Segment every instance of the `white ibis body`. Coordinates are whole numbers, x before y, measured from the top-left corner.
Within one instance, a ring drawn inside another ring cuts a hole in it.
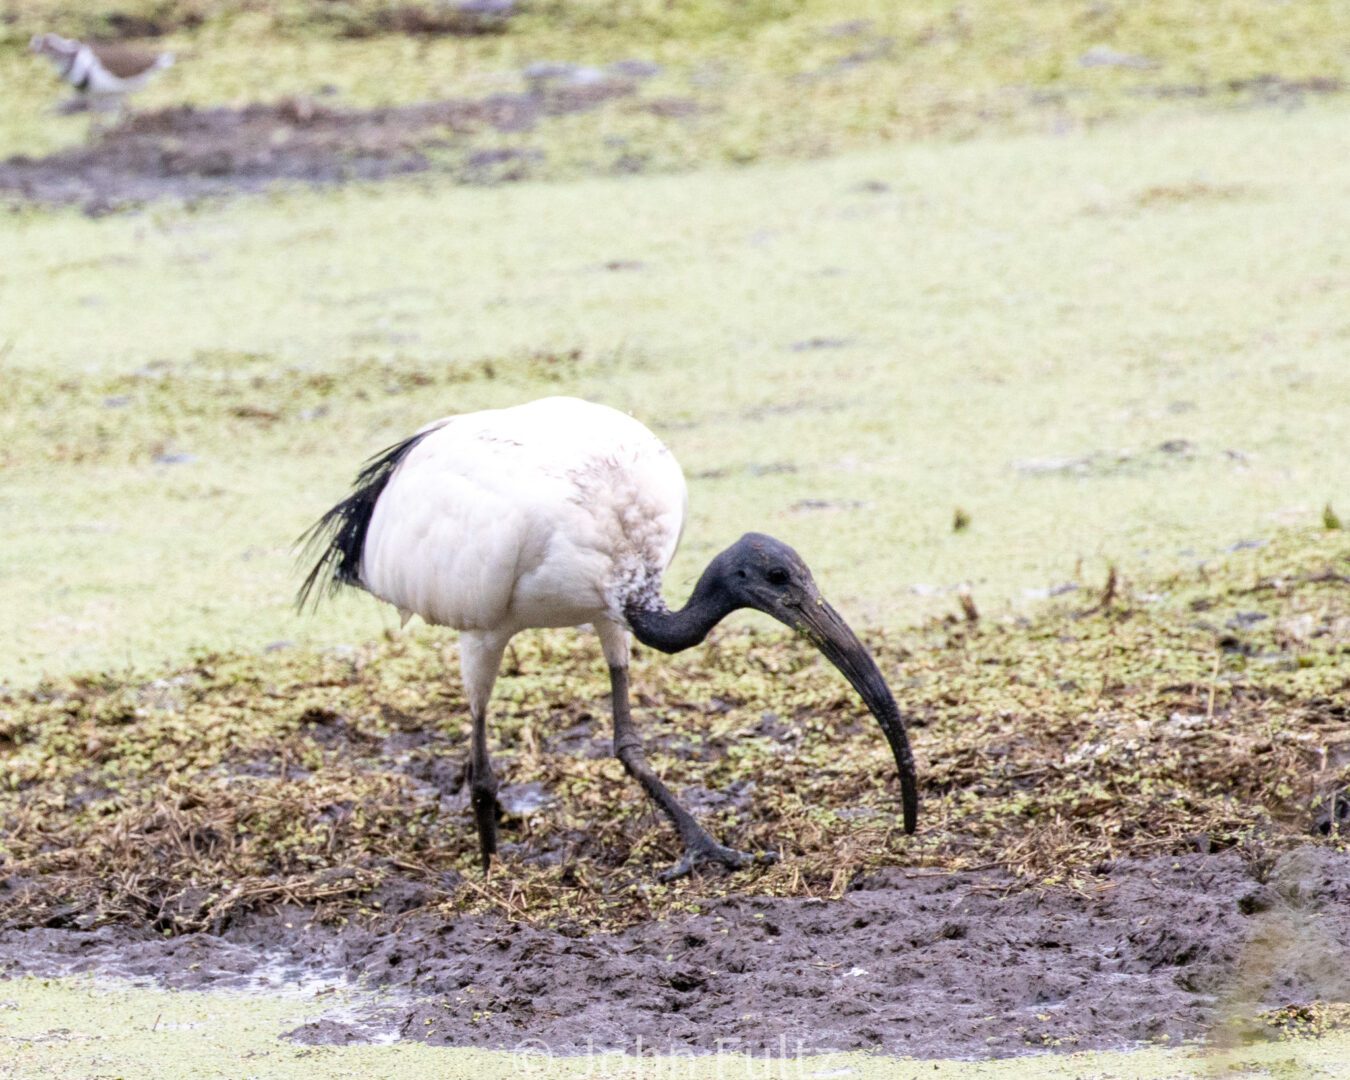
[[[846,677],[876,717],[890,744],[900,773],[905,829],[916,828],[917,796],[913,761],[901,715],[873,659],[841,617],[825,602],[803,560],[788,545],[762,534],[748,534],[716,556],[702,574],[685,608],[672,612],[661,599],[661,580],[682,535],[688,498],[683,473],[668,448],[640,422],[609,407],[563,396],[437,420],[365,463],[351,495],[328,511],[303,537],[319,554],[298,596],[302,605],[317,589],[357,586],[411,615],[459,630],[462,673],[472,720],[469,778],[485,871],[496,848],[496,785],[487,750],[486,722],[489,700],[506,645],[523,628],[594,625],[611,675],[615,755],[671,821],[684,844],[684,856],[666,876],[677,876],[708,860],[736,869],[752,857],[714,842],[649,768],[630,714],[628,699],[629,633],[648,646],[671,654],[701,643],[715,624],[738,608],[759,609],[807,637]]]

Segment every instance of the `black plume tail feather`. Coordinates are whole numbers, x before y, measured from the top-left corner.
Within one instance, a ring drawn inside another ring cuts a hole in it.
[[[331,595],[344,585],[362,587],[362,557],[370,522],[377,502],[398,466],[423,438],[437,429],[432,428],[420,432],[378,453],[366,461],[358,474],[351,494],[329,510],[296,540],[296,546],[301,548],[301,561],[317,558],[298,591],[296,605],[302,611],[312,596],[315,607],[323,596]]]

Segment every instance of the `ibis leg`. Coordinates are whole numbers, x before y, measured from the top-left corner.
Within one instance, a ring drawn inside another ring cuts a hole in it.
[[[473,716],[473,726],[468,776],[472,804],[479,838],[482,868],[485,874],[490,870],[491,857],[497,852],[497,823],[501,810],[497,799],[498,781],[492,768],[487,748],[486,727],[486,710]]]
[[[486,726],[489,700],[509,636],[467,631],[460,636],[461,669],[469,703],[472,725],[471,743],[467,777],[480,845],[482,867],[485,875],[490,868],[491,858],[497,851],[497,824],[501,811],[497,798],[498,782],[489,757]]]
[[[660,875],[661,880],[666,881],[688,875],[698,864],[710,862],[718,863],[730,869],[738,869],[755,862],[754,856],[719,844],[704,830],[655,774],[647,763],[640,738],[633,724],[629,704],[628,670],[626,665],[610,665],[614,722],[614,752],[628,773],[641,784],[648,796],[671,822],[684,844],[685,852],[677,864]]]

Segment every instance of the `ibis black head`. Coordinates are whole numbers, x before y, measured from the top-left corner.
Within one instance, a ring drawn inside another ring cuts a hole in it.
[[[678,613],[629,609],[628,620],[639,640],[665,651],[678,651],[701,641],[714,624],[735,609],[754,608],[781,622],[810,641],[845,676],[878,721],[892,749],[901,782],[905,830],[912,833],[916,829],[918,800],[914,763],[902,716],[874,659],[849,626],[821,594],[807,565],[792,547],[765,534],[749,533],[715,557],[703,574],[686,608]]]
[[[718,555],[710,568],[716,573],[718,583],[739,608],[755,608],[783,621],[783,614],[818,599],[819,593],[809,568],[794,549],[773,537],[758,533],[748,533]]]

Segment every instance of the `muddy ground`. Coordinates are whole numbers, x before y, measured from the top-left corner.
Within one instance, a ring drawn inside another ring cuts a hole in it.
[[[518,638],[506,665],[511,704],[494,718],[494,760],[503,784],[502,861],[483,880],[463,777],[468,720],[437,635],[409,631],[363,647],[317,653],[291,648],[208,657],[163,678],[76,677],[0,694],[0,971],[134,976],[185,988],[344,980],[391,990],[354,1019],[350,1011],[307,1025],[295,1037],[330,1042],[391,1035],[476,1047],[604,1048],[787,1053],[868,1048],[919,1056],[1011,1054],[1032,1049],[1102,1048],[1200,1036],[1274,1012],[1297,1019],[1350,997],[1350,852],[1343,850],[1350,762],[1350,578],[1340,529],[1287,535],[1169,582],[1165,599],[1113,579],[1093,603],[1070,592],[1024,621],[942,620],[903,639],[877,635],[872,647],[908,718],[921,768],[921,830],[911,838],[898,827],[893,764],[837,674],[804,661],[790,638],[728,632],[691,656],[634,659],[648,749],[665,780],[725,843],[783,856],[776,864],[663,885],[655,877],[678,854],[672,833],[635,791],[610,753],[604,672],[592,640],[545,633]]]
[[[16,157],[0,162],[0,198],[52,205],[77,205],[95,215],[163,198],[191,201],[259,191],[284,183],[324,185],[377,180],[434,170],[466,183],[494,183],[529,178],[543,163],[543,152],[525,144],[527,135],[547,119],[593,110],[610,101],[632,97],[652,68],[637,62],[620,62],[604,72],[560,66],[535,78],[529,91],[370,109],[344,108],[317,98],[296,98],[241,108],[180,106],[130,114],[102,128],[88,144],[40,158]],[[464,137],[486,131],[522,137],[520,147],[474,148]],[[678,105],[656,99],[640,106],[657,114],[681,111]],[[611,153],[613,171],[632,171],[639,166]]]
[[[441,1044],[579,1052],[600,1048],[684,1052],[724,1049],[773,1054],[867,1048],[923,1057],[1011,1055],[1031,1049],[1087,1049],[1200,1037],[1243,1018],[1313,1002],[1350,1000],[1350,854],[1309,846],[1266,862],[1230,853],[1120,862],[1082,889],[1027,889],[1000,872],[952,873],[890,869],[861,878],[837,901],[730,896],[708,903],[701,912],[590,936],[487,916],[443,918],[416,909],[429,898],[415,884],[386,886],[384,914],[337,928],[312,923],[298,906],[252,916],[219,936],[198,933],[165,939],[147,928],[108,927],[86,932],[37,928],[0,934],[0,970],[8,974],[93,972],[148,980],[175,988],[257,988],[340,978],[394,990],[360,1011],[305,1024],[292,1037],[330,1044],[394,1035]]]

